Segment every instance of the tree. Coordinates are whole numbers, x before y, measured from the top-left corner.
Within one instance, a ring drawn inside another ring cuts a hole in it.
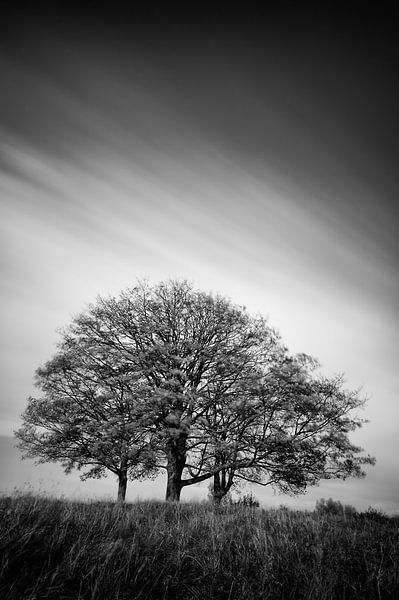
[[[336,515],[346,517],[353,517],[358,514],[356,508],[351,505],[346,504],[344,505],[339,501],[334,500],[330,497],[327,501],[323,498],[316,501],[315,512],[322,515]]]
[[[117,299],[101,299],[83,315],[76,319],[68,333],[74,338],[84,338],[101,347],[103,352],[120,356],[128,371],[146,385],[149,393],[146,409],[148,420],[148,430],[158,450],[159,466],[167,471],[167,499],[178,500],[183,487],[208,479],[219,470],[219,465],[209,470],[195,457],[201,457],[203,447],[207,445],[204,435],[205,416],[214,403],[215,388],[227,390],[245,380],[258,364],[269,363],[284,350],[276,333],[262,318],[253,318],[243,309],[220,297],[195,291],[185,282],[169,282],[152,287],[142,284],[124,293]]]
[[[362,450],[350,444],[346,433],[362,424],[362,420],[348,417],[349,412],[363,403],[356,394],[342,391],[340,380],[316,378],[313,374],[314,362],[304,355],[290,357],[278,334],[262,317],[251,317],[246,310],[221,297],[194,290],[187,282],[171,281],[153,286],[143,283],[122,293],[118,298],[100,298],[64,330],[56,357],[37,373],[37,382],[45,396],[40,400],[31,399],[23,416],[24,426],[17,433],[24,451],[43,460],[60,460],[67,470],[93,465],[86,476],[100,476],[108,468],[119,476],[121,499],[127,478],[143,477],[164,469],[167,475],[166,499],[179,500],[183,487],[214,478],[214,498],[220,501],[237,479],[278,487],[286,491],[302,490],[322,477],[362,475],[361,465],[372,462],[372,458],[359,455]]]
[[[118,500],[124,502],[128,478],[132,479],[156,474],[155,455],[151,445],[151,437],[144,427],[146,390],[142,383],[130,373],[119,357],[94,344],[90,338],[65,334],[57,355],[36,372],[36,384],[45,393],[41,399],[29,398],[27,407],[22,416],[24,425],[15,433],[25,457],[37,458],[39,463],[50,461],[61,463],[68,474],[74,468],[84,471],[80,479],[101,478],[108,469],[118,477]]]
[[[208,461],[224,465],[222,469],[214,475],[214,501],[219,502],[235,483],[237,479],[265,486],[271,485],[283,492],[296,494],[306,491],[308,486],[317,484],[322,479],[356,477],[365,477],[363,465],[375,463],[373,457],[361,455],[362,449],[351,443],[348,437],[348,433],[362,426],[365,421],[352,414],[354,410],[365,405],[358,392],[344,390],[342,375],[328,378],[315,375],[318,362],[304,354],[293,357],[283,354],[264,372],[247,379],[245,389],[235,389],[236,396],[232,398],[222,394],[216,401],[209,418],[209,437],[214,437],[214,442],[207,447]]]

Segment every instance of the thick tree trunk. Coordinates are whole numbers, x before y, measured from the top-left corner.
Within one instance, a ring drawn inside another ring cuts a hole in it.
[[[181,481],[181,473],[179,474],[173,471],[174,470],[169,470],[169,465],[167,472],[168,477],[167,481],[166,498],[164,498],[168,501],[180,501],[180,497],[182,488]]]
[[[183,486],[182,481],[182,474],[185,464],[186,455],[185,452],[185,439],[179,439],[169,441],[169,446],[167,454],[167,482],[166,495],[165,499],[168,501],[179,501],[181,492]]]
[[[125,501],[127,486],[128,477],[127,476],[127,469],[126,468],[122,469],[118,472],[118,494],[117,501],[121,503]]]

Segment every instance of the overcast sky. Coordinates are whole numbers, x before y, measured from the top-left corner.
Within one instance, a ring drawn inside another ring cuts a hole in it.
[[[11,437],[33,388],[34,370],[54,354],[57,331],[99,294],[116,294],[143,276],[154,282],[170,277],[189,278],[198,288],[218,292],[270,318],[292,352],[306,352],[319,358],[325,373],[345,372],[348,387],[359,388],[369,399],[364,417],[371,420],[354,439],[378,459],[365,481],[322,487],[314,493],[399,511],[398,423],[398,194],[399,118],[397,23],[388,14],[364,15],[360,9],[356,15],[277,15],[172,17],[94,18],[13,13],[3,22],[0,38],[0,155],[2,324],[0,434]],[[16,483],[18,456],[3,463],[3,488]]]

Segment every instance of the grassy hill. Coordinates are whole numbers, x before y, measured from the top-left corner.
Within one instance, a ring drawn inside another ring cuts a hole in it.
[[[201,599],[258,600],[319,599],[397,599],[399,595],[399,522],[376,513],[348,517],[281,510],[253,509],[241,506],[213,507],[207,504],[168,504],[161,502],[141,502],[123,505],[108,503],[76,503],[26,495],[0,498],[1,559],[0,568],[0,597],[4,600],[74,599],[106,600],[167,599],[180,600]]]

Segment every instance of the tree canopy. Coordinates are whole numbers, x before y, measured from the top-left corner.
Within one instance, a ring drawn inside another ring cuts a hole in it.
[[[82,478],[100,477],[108,470],[118,476],[118,499],[125,499],[127,479],[155,476],[162,468],[167,474],[166,499],[178,500],[184,487],[212,478],[214,499],[219,502],[238,480],[274,486],[283,491],[298,493],[326,478],[364,477],[363,465],[375,462],[349,441],[348,434],[365,422],[353,412],[364,404],[357,391],[345,391],[341,377],[328,378],[317,375],[317,361],[303,354],[291,356],[277,333],[262,316],[251,316],[245,309],[220,296],[198,291],[185,281],[169,281],[152,286],[143,282],[113,298],[99,298],[62,331],[56,356],[36,371],[36,382],[43,394],[40,399],[30,398],[23,416],[23,426],[15,433],[26,456],[35,457],[40,461],[60,461],[67,472],[74,468],[83,470]]]

